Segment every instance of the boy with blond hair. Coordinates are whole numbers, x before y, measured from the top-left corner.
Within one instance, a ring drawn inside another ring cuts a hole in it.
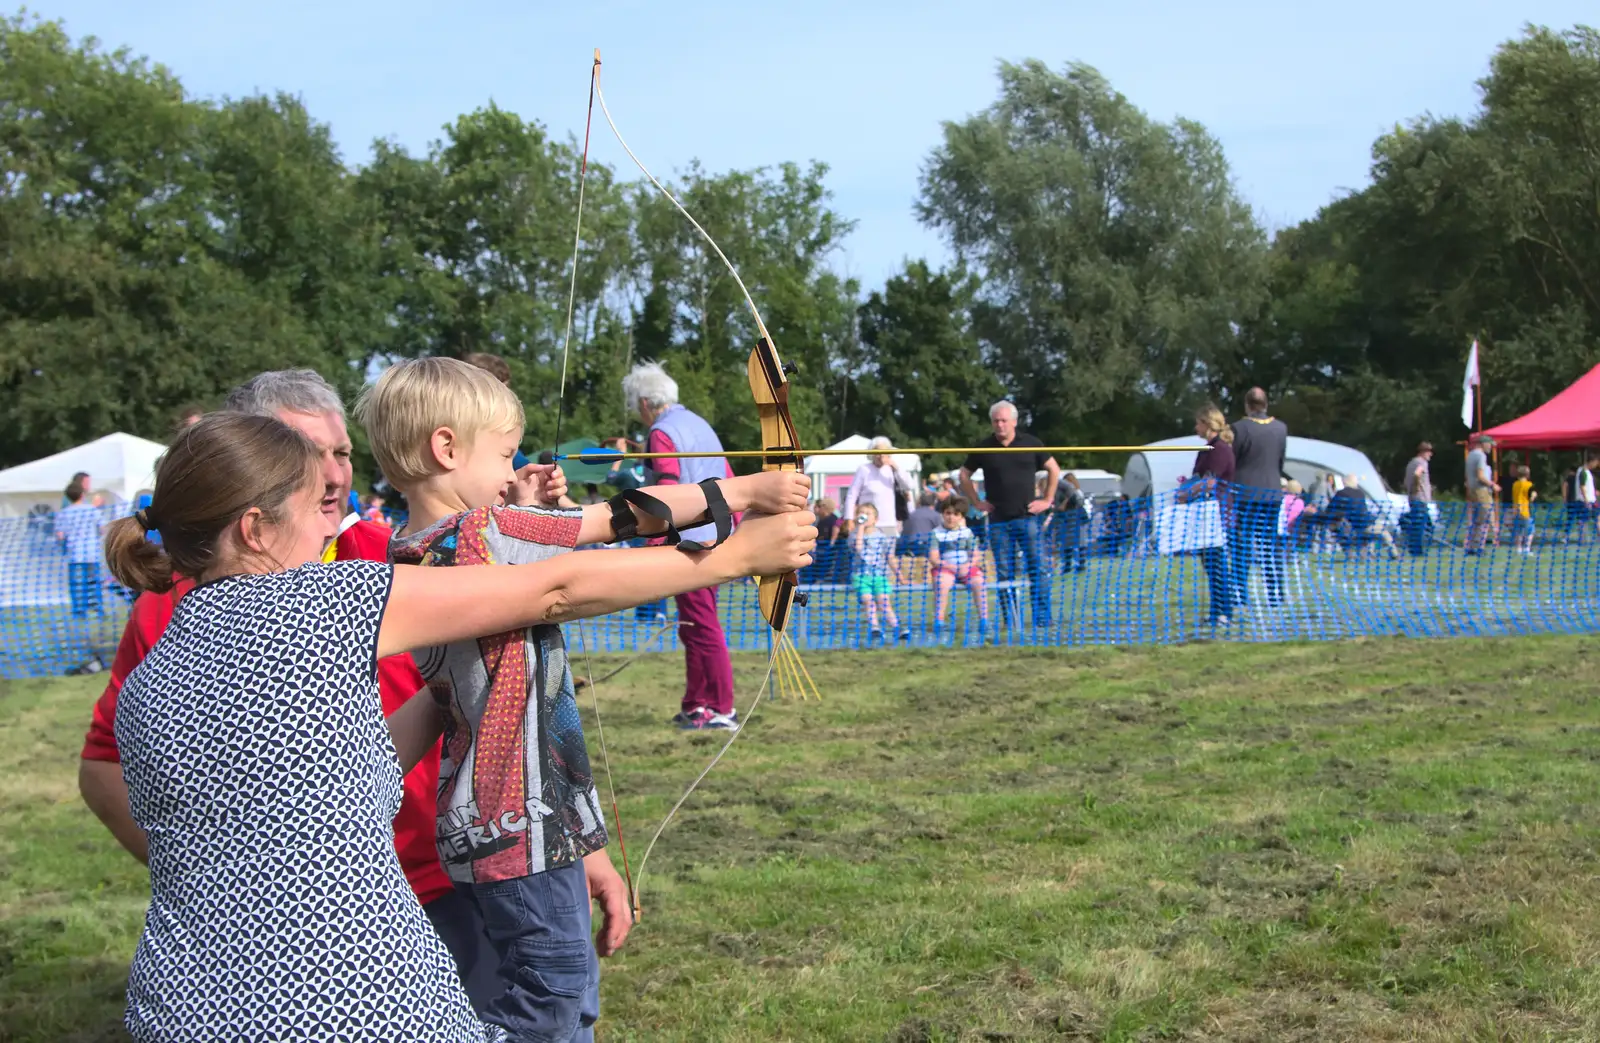
[[[1538,497],[1531,480],[1531,469],[1526,465],[1519,465],[1516,470],[1516,478],[1512,487],[1513,517],[1512,534],[1513,548],[1516,553],[1531,555],[1534,531],[1531,505]]]
[[[626,889],[604,850],[608,839],[578,714],[574,686],[560,627],[546,625],[414,653],[419,669],[447,717],[441,765],[437,828],[439,852],[448,874],[479,908],[508,988],[485,1014],[520,1038],[590,1041],[598,1013],[598,962],[621,944],[631,924]],[[582,545],[660,534],[687,554],[702,554],[710,546],[678,539],[678,527],[713,521],[719,544],[731,532],[733,512],[750,510],[777,516],[760,520],[764,539],[815,539],[806,501],[810,481],[792,471],[627,492],[607,502],[578,508],[555,507],[567,484],[556,465],[511,466],[524,431],[522,404],[495,376],[458,360],[425,357],[392,366],[363,397],[356,410],[384,476],[408,498],[410,517],[389,546],[393,561],[434,567],[542,561]],[[668,548],[606,550],[637,556],[639,570],[660,566]],[[590,898],[600,902],[605,924],[590,943]]]

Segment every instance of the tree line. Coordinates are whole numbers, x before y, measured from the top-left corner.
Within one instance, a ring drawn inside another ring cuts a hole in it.
[[[1050,443],[1134,443],[1187,431],[1193,405],[1210,398],[1236,414],[1245,388],[1264,385],[1295,432],[1360,446],[1393,478],[1416,442],[1459,439],[1460,378],[1469,341],[1483,342],[1491,424],[1538,405],[1600,357],[1600,37],[1583,26],[1562,32],[1532,27],[1496,51],[1472,117],[1413,119],[1374,143],[1370,184],[1271,236],[1238,194],[1221,144],[1198,122],[1152,120],[1089,65],[1001,64],[997,99],[984,111],[948,124],[924,165],[916,210],[952,247],[947,267],[916,259],[869,293],[830,264],[854,223],[835,208],[821,162],[714,174],[692,163],[671,185],[740,268],[784,357],[797,362],[792,405],[803,439],[819,446],[851,432],[888,434],[902,444],[950,444],[982,435],[990,401],[1012,397],[1026,426]],[[493,104],[455,120],[422,155],[382,140],[355,166],[293,95],[197,100],[162,66],[70,36],[58,24],[20,16],[0,21],[0,433],[0,464],[10,465],[117,429],[162,439],[183,404],[214,404],[227,388],[260,369],[312,365],[351,393],[387,359],[486,351],[505,356],[528,412],[528,448],[554,439],[581,160],[574,143]],[[756,334],[734,283],[690,227],[647,186],[590,162],[562,434],[615,437],[637,426],[623,412],[618,379],[636,359],[660,359],[732,448],[759,445],[743,363]]]

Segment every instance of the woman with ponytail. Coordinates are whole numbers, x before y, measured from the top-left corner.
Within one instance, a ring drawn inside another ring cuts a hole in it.
[[[393,845],[391,823],[400,802],[402,773],[437,741],[441,721],[431,697],[415,697],[384,721],[376,679],[377,657],[529,626],[598,615],[749,575],[780,573],[808,565],[816,533],[808,511],[751,519],[709,552],[654,547],[613,555],[566,554],[532,565],[443,569],[318,560],[338,521],[324,510],[316,444],[276,418],[214,413],[185,429],[160,463],[152,504],[107,529],[107,562],[119,581],[134,591],[165,591],[179,574],[197,583],[178,603],[166,631],[121,689],[114,729],[134,819],[147,837],[152,896],[129,978],[126,1024],[135,1040],[499,1041],[506,1031],[475,1016],[450,958],[408,886]]]

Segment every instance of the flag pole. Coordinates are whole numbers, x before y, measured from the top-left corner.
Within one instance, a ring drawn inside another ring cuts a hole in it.
[[[1481,335],[1474,341],[1478,348],[1477,361],[1478,365],[1476,402],[1477,418],[1477,431],[1481,434],[1483,430],[1483,403],[1485,392],[1483,356],[1483,340]]]
[[[1480,437],[1484,431],[1483,410],[1486,386],[1484,379],[1484,338],[1481,331],[1475,340],[1477,346],[1478,380],[1476,391],[1477,429]],[[1490,513],[1490,526],[1489,541],[1492,546],[1499,545],[1502,502],[1499,496],[1492,496],[1493,502]],[[1489,457],[1491,468],[1491,480],[1497,483],[1503,478],[1500,448],[1497,442],[1491,445]],[[1500,491],[1509,493],[1509,489]]]

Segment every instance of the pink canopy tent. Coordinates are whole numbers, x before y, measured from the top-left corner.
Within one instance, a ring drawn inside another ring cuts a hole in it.
[[[1596,365],[1580,379],[1544,404],[1522,417],[1489,429],[1484,433],[1494,438],[1501,449],[1577,450],[1600,445],[1600,365]]]

